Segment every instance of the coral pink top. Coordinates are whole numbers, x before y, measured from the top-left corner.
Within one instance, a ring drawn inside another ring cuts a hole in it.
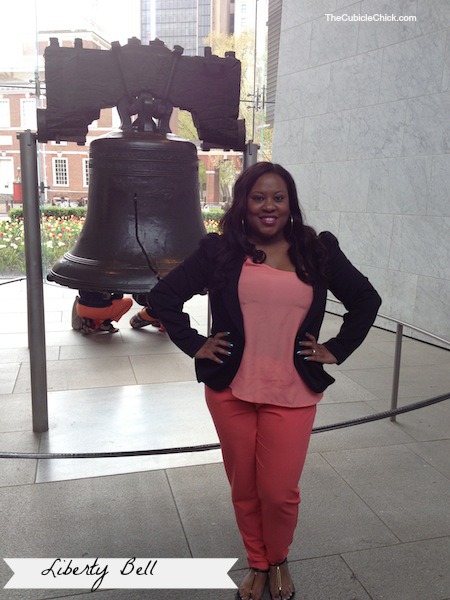
[[[317,404],[324,394],[313,392],[303,381],[294,366],[294,349],[296,334],[311,305],[313,296],[312,286],[301,281],[295,273],[276,269],[264,264],[255,264],[248,258],[243,266],[238,285],[238,293],[243,316],[245,337],[245,347],[240,367],[230,386],[235,397],[246,401],[290,407],[299,407]]]

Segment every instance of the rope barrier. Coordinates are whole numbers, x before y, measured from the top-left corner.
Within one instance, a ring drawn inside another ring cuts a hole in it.
[[[26,279],[26,277],[20,277],[15,279],[9,280],[9,279],[5,281],[0,281],[0,285],[4,285],[21,281]]]
[[[27,459],[72,459],[76,458],[80,459],[93,458],[112,458],[142,456],[148,456],[172,454],[200,452],[220,449],[220,443],[194,446],[179,447],[145,450],[102,452],[60,453],[31,453],[9,452],[0,452],[0,458]],[[393,409],[355,419],[313,428],[312,433],[320,433],[375,421],[380,420],[395,415],[401,414],[412,411],[435,404],[450,398],[450,392],[442,395]]]

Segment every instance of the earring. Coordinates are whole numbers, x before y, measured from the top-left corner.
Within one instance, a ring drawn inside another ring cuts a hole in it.
[[[294,226],[294,221],[291,213],[289,219],[290,225],[290,229],[288,235],[289,238],[292,235]]]
[[[244,235],[247,235],[245,224],[245,221],[243,217],[241,220],[242,228]]]

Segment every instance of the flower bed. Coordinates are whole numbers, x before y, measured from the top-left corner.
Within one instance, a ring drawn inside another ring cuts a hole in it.
[[[85,220],[85,216],[77,216],[69,214],[57,216],[42,216],[41,223],[42,252],[44,264],[48,266],[53,265],[66,252],[72,248],[78,239]],[[24,225],[22,217],[17,214],[17,218],[0,222],[0,276],[23,275],[25,270]],[[218,232],[218,220],[209,218],[204,220],[205,227],[208,232]]]

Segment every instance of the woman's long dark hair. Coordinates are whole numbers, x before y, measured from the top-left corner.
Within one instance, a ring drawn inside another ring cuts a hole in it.
[[[289,196],[290,216],[284,229],[284,235],[289,244],[289,256],[295,267],[298,277],[306,283],[314,283],[317,279],[326,278],[326,250],[313,228],[305,224],[299,203],[296,185],[290,173],[279,164],[268,162],[259,162],[245,169],[235,182],[232,205],[223,216],[220,222],[219,228],[226,243],[226,249],[219,260],[225,266],[229,259],[237,254],[250,257],[256,262],[265,262],[265,253],[258,249],[249,240],[247,236],[246,218],[247,210],[247,199],[252,188],[261,176],[270,173],[280,176],[285,182]]]

